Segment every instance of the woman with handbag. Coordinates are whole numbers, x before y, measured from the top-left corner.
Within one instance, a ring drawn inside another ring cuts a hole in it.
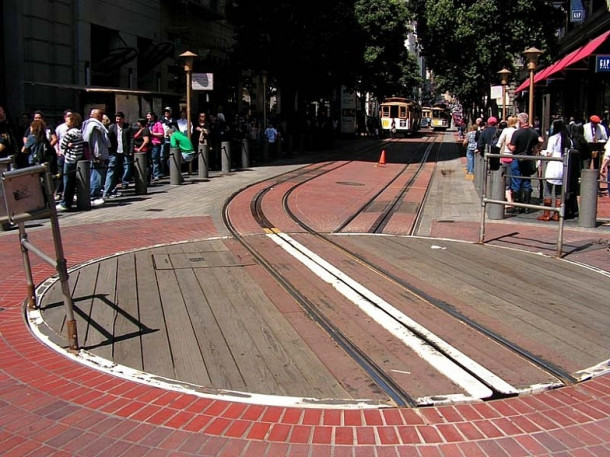
[[[561,197],[564,170],[563,161],[549,161],[545,168],[544,180],[543,201],[544,206],[548,207],[555,206],[556,208],[560,207],[562,202]],[[572,147],[572,142],[570,138],[568,129],[563,119],[556,119],[552,125],[552,130],[553,134],[549,137],[546,150],[542,150],[542,155],[549,157],[562,158],[565,150]],[[543,214],[536,219],[543,221],[559,221],[559,213],[554,211],[552,216],[550,210],[544,210]]]

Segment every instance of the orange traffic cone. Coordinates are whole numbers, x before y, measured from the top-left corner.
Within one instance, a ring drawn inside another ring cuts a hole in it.
[[[386,164],[385,150],[382,150],[380,158],[378,164],[375,166],[384,165]]]

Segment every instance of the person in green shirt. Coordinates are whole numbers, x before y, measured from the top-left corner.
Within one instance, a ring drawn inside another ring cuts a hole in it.
[[[174,127],[171,127],[168,132],[170,139],[170,144],[171,148],[177,148],[180,150],[183,162],[191,162],[194,158],[196,154],[192,143],[190,139],[183,133],[178,130]]]

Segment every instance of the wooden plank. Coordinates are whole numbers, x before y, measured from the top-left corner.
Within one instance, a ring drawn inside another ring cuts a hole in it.
[[[170,378],[176,379],[167,331],[154,268],[150,251],[137,251],[135,255],[135,259],[137,278],[138,307],[141,324],[151,331],[141,335],[143,371]]]
[[[459,311],[472,316],[479,322],[497,331],[509,339],[539,354],[543,349],[545,358],[570,370],[581,369],[592,365],[607,357],[608,336],[606,332],[594,331],[595,319],[586,318],[579,324],[581,308],[562,299],[562,286],[548,279],[548,271],[559,267],[554,259],[542,258],[549,264],[542,267],[535,263],[543,260],[534,255],[523,253],[519,263],[483,246],[442,241],[393,238],[391,244],[370,238],[360,239],[357,248],[354,240],[350,240],[352,248],[368,250],[406,273],[405,277],[414,276],[421,283],[428,283],[427,291],[441,290],[457,299],[451,302]],[[556,312],[556,306],[548,304],[551,299],[561,303],[566,315]],[[446,250],[430,250],[431,244],[445,244],[450,248]],[[599,318],[608,324],[608,319],[600,313]],[[600,297],[590,297],[599,305]],[[585,277],[592,273],[583,270]],[[481,320],[481,315],[487,316],[486,320]],[[575,322],[581,328],[573,328]]]
[[[297,394],[307,396],[318,397],[347,398],[351,395],[343,388],[315,354],[304,342],[299,335],[286,319],[269,300],[262,289],[248,276],[244,270],[226,269],[226,274],[228,290],[247,321],[258,319],[267,328],[260,327],[265,338],[264,342],[273,350],[278,362],[284,364],[282,374],[289,389],[295,389]],[[300,385],[303,390],[299,391]]]
[[[193,328],[175,272],[166,270],[158,270],[156,273],[158,286],[164,313],[176,376],[181,380],[201,385],[210,385],[210,380]]]
[[[45,323],[49,328],[53,329],[55,333],[64,335],[65,331],[65,325],[66,317],[65,308],[61,284],[58,280],[52,286],[47,289],[41,299],[40,303],[38,304]],[[72,273],[69,277],[73,280],[69,283],[73,291],[74,283],[73,276],[78,276]]]
[[[240,370],[227,343],[227,339],[232,339],[232,335],[224,335],[216,320],[208,302],[206,295],[193,270],[189,269],[180,272],[177,276],[178,282],[184,298],[185,305],[191,321],[194,333],[206,366],[212,387],[242,391],[246,390],[246,385]]]
[[[575,271],[569,264],[558,262],[554,259],[523,253],[517,258],[498,256],[497,250],[483,247],[475,247],[476,256],[473,257],[472,246],[463,252],[459,250],[469,246],[451,245],[449,252],[445,252],[434,262],[433,267],[442,271],[438,279],[444,283],[449,282],[448,288],[469,284],[480,290],[490,294],[491,299],[498,298],[518,308],[524,321],[529,322],[534,315],[539,325],[548,325],[548,333],[565,338],[569,344],[579,346],[586,340],[602,349],[610,343],[610,338],[601,342],[599,336],[607,337],[606,331],[610,318],[605,306],[600,306],[599,295],[585,285],[589,270]],[[579,276],[581,280],[577,286],[560,278]],[[583,291],[577,295],[573,293],[574,289]],[[418,249],[422,255],[426,252]],[[434,253],[427,258],[434,258]],[[557,270],[562,271],[558,276]]]
[[[132,252],[118,257],[117,268],[116,300],[117,312],[113,332],[114,336],[113,361],[143,371],[142,351],[140,334],[151,331],[141,324],[139,319],[135,258]]]
[[[116,283],[117,261],[116,257],[112,257],[99,262],[97,276],[94,285],[90,290],[94,290],[91,305],[91,310],[89,320],[89,327],[82,346],[88,349],[95,349],[95,352],[102,357],[111,360],[112,358],[112,348],[113,340],[112,329],[116,311]]]
[[[73,307],[78,334],[79,344],[82,347],[88,335],[91,331],[90,326],[90,316],[93,299],[93,293],[98,273],[99,266],[97,263],[81,268],[72,274],[70,278],[74,278]]]
[[[242,262],[230,252],[211,252],[189,251],[191,252],[169,254],[171,264],[174,269],[187,268],[208,268],[212,267],[245,266]],[[251,260],[250,265],[255,264]]]
[[[287,394],[275,377],[275,371],[268,367],[266,351],[261,353],[255,340],[250,333],[250,329],[259,323],[258,320],[248,321],[244,319],[241,310],[236,309],[231,298],[222,285],[224,279],[216,269],[196,269],[195,273],[205,293],[215,319],[222,330],[233,357],[240,369],[248,391],[272,394]]]

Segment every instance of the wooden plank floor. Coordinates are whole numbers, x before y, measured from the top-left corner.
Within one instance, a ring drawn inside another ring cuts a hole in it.
[[[251,259],[234,255],[220,239],[202,242],[179,244],[123,254],[84,267],[70,274],[80,346],[117,363],[162,376],[207,387],[257,393],[322,398],[362,398],[363,392],[347,392],[308,346],[304,344],[294,329],[247,272],[254,264]],[[44,296],[41,306],[46,323],[58,333],[64,332],[64,311],[59,283],[55,283]],[[380,393],[366,392],[366,398],[384,398]]]
[[[422,238],[336,237],[341,243],[370,259],[434,297],[442,299],[454,309],[526,348],[559,366],[573,372],[595,365],[609,358],[610,336],[606,329],[610,326],[610,309],[607,304],[610,293],[610,282],[607,277],[595,271],[569,262],[531,253],[473,244]]]
[[[271,279],[234,240],[211,240],[165,246],[123,254],[88,265],[70,274],[80,346],[117,363],[150,373],[211,388],[290,396],[347,399],[354,398],[387,399],[372,384],[336,344],[330,341],[315,354],[312,347],[329,338],[293,301],[285,291],[279,292]],[[419,238],[355,236],[338,236],[337,240],[436,299],[443,300],[457,311],[570,372],[590,367],[608,358],[610,313],[605,300],[610,294],[610,282],[597,272],[566,262],[534,254],[471,244]],[[46,323],[60,335],[66,331],[60,284],[56,283],[46,292],[41,305]],[[527,376],[507,368],[506,377],[518,385],[528,385]],[[432,321],[425,324],[449,341],[453,338],[451,327],[443,328]],[[483,354],[484,348],[471,349],[476,358],[489,361],[495,354]],[[374,292],[377,285],[373,278],[367,284]],[[408,306],[407,301],[394,298],[402,306]],[[369,331],[359,330],[360,337],[366,337]],[[422,314],[424,308],[406,311]],[[431,245],[442,245],[443,249],[431,249]],[[342,369],[333,366],[335,359]],[[306,287],[317,287],[309,282]]]

